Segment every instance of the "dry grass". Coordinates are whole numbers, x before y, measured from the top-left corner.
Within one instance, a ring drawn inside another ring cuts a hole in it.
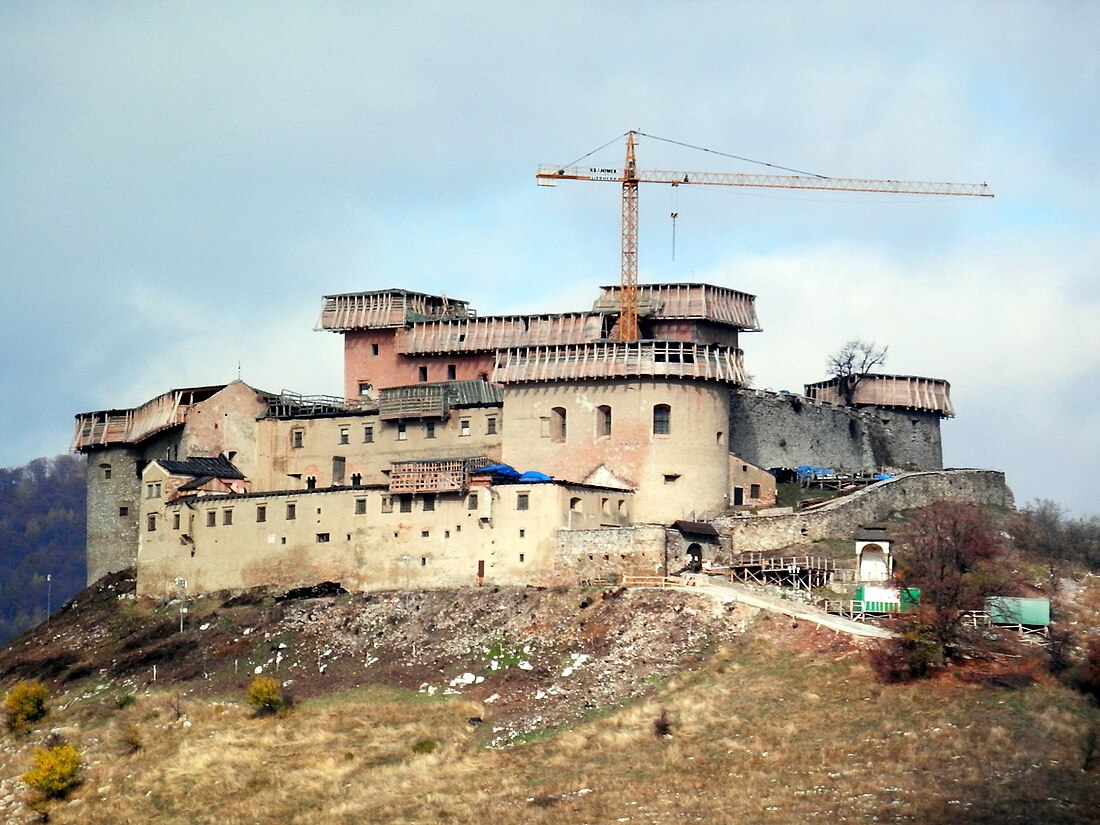
[[[945,680],[902,686],[878,686],[859,654],[805,654],[758,639],[717,653],[704,670],[675,677],[654,697],[510,750],[486,750],[493,722],[485,706],[378,688],[361,689],[302,703],[288,714],[256,719],[246,705],[184,699],[178,720],[167,695],[148,696],[72,738],[87,758],[86,782],[73,794],[82,802],[55,810],[53,823],[317,823],[526,822],[535,825],[586,822],[746,821],[755,823],[909,821],[975,824],[997,822],[1092,823],[1100,806],[1100,774],[1081,772],[1087,728],[1100,722],[1097,711],[1073,693],[1051,685],[1010,692]],[[127,755],[120,752],[119,737],[136,727],[144,747]],[[664,710],[671,735],[658,737],[655,727]],[[439,743],[431,754],[413,751],[425,739]],[[23,765],[4,765],[0,754],[0,772],[16,772]],[[479,728],[467,724],[470,716],[487,717]]]

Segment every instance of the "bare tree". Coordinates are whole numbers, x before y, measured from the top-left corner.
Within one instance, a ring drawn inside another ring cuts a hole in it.
[[[842,348],[827,358],[827,373],[835,380],[837,389],[847,405],[852,405],[856,389],[866,374],[870,373],[874,368],[885,363],[888,350],[888,346],[877,348],[874,343],[860,340],[850,340]]]

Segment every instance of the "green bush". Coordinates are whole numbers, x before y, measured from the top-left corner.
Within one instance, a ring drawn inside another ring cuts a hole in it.
[[[116,707],[121,710],[131,706],[136,703],[136,698],[132,693],[118,694],[115,698]]]
[[[41,682],[25,680],[17,683],[6,692],[4,699],[4,710],[8,718],[9,726],[15,729],[22,729],[45,716],[47,710],[46,703],[48,696],[48,690]]]
[[[81,754],[73,744],[63,744],[51,747],[36,748],[33,754],[33,767],[21,776],[22,781],[46,798],[58,798],[75,784],[81,767]]]
[[[272,677],[256,676],[249,685],[246,694],[248,703],[256,709],[258,713],[275,713],[287,706],[287,701],[282,692],[280,682]]]
[[[431,739],[420,739],[412,747],[413,752],[419,754],[429,754],[435,751],[438,746],[438,742]]]

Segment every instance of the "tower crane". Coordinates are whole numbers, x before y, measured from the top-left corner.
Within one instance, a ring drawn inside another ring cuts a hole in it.
[[[845,178],[800,174],[796,175],[688,172],[636,169],[635,136],[643,133],[631,131],[626,134],[625,162],[623,168],[583,166],[539,166],[535,181],[542,186],[554,186],[560,180],[619,182],[622,186],[622,233],[619,340],[630,341],[639,339],[638,311],[638,183],[662,183],[674,186],[687,185],[738,186],[744,187],[849,191],[900,194],[993,197],[986,183],[972,184]]]

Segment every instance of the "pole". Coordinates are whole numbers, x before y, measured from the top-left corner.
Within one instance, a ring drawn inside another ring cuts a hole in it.
[[[52,582],[52,575],[47,573],[47,583],[46,624],[49,625],[51,612]]]

